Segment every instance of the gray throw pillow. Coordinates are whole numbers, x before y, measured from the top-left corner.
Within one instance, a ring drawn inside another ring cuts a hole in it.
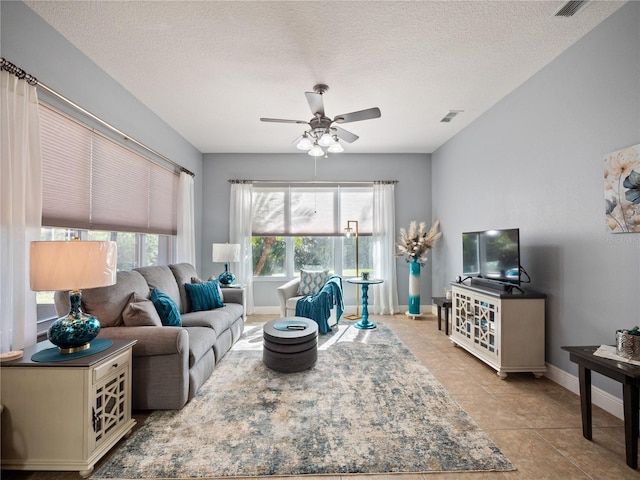
[[[123,318],[125,325],[129,327],[136,326],[162,326],[161,320],[153,303],[149,300],[134,293],[131,296],[130,300],[123,313]]]

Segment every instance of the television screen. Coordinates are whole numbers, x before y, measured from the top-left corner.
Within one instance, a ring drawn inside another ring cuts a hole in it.
[[[462,234],[463,242],[463,274],[472,277],[479,277],[490,280],[520,285],[519,229],[503,229],[501,230],[490,230],[478,232],[466,232]]]

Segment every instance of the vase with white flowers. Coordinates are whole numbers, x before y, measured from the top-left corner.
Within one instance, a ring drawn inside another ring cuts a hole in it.
[[[437,220],[427,232],[425,222],[420,222],[412,221],[408,230],[401,228],[399,242],[396,244],[400,253],[395,254],[398,257],[404,257],[409,264],[409,299],[408,303],[409,309],[406,314],[414,318],[421,315],[420,310],[420,268],[426,264],[428,252],[432,249],[438,239],[439,239],[443,233],[438,231],[440,222]]]

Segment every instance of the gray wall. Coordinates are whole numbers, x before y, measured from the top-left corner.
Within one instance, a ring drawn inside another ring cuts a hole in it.
[[[22,2],[2,1],[0,5],[1,34],[0,45],[1,56],[36,77],[46,85],[122,131],[133,138],[195,173],[196,237],[196,249],[200,251],[202,204],[202,154],[89,59],[52,28]],[[41,98],[65,110],[69,110],[64,103],[57,102],[39,88],[38,94]]]
[[[221,265],[214,265],[211,261],[211,243],[228,242],[230,179],[306,181],[314,180],[314,159],[303,153],[284,154],[205,154],[203,170],[204,184],[203,200],[204,204],[202,242],[203,274],[208,275],[214,273],[219,274],[222,270]],[[411,220],[430,222],[431,202],[431,173],[430,156],[426,154],[382,154],[362,155],[343,153],[317,159],[317,180],[325,181],[398,180],[396,187],[396,230],[407,226]],[[278,306],[275,289],[284,282],[263,281],[254,285],[255,306]],[[406,306],[408,291],[408,266],[402,259],[397,259],[397,270],[399,303]],[[423,305],[431,303],[431,272],[429,263],[421,277],[421,301]],[[351,305],[355,303],[353,289],[345,288],[345,303]]]
[[[432,155],[433,217],[442,219],[443,243],[435,250],[434,285],[436,292],[461,273],[461,232],[494,228],[520,227],[521,263],[532,278],[530,288],[547,294],[546,339],[546,361],[574,375],[578,371],[559,346],[612,344],[616,329],[634,326],[640,322],[640,234],[608,234],[604,219],[603,160],[608,153],[640,142],[640,3],[630,2]],[[596,375],[593,383],[620,397],[620,386]]]

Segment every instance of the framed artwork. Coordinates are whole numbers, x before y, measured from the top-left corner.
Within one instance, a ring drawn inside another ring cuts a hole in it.
[[[608,154],[604,160],[605,221],[608,231],[612,233],[640,233],[640,143]]]

